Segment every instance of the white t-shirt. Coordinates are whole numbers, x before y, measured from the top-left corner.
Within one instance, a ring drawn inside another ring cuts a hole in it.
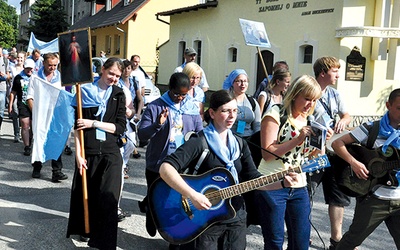
[[[138,68],[137,69],[132,71],[131,73],[131,77],[135,77],[135,79],[138,83],[139,90],[140,89],[145,88],[146,85],[146,81],[144,73]]]

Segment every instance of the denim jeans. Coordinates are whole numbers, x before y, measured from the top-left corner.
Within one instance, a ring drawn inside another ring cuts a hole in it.
[[[309,249],[309,244],[311,225],[310,226],[309,216],[311,210],[307,187],[294,189],[288,188],[270,191],[257,191],[256,199],[258,210],[258,216],[262,230],[264,241],[264,249],[273,250],[280,250],[283,248],[284,238],[284,224],[286,221],[288,237],[288,250],[305,250]]]

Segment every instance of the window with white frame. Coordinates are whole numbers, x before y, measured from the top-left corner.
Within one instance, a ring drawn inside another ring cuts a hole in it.
[[[196,59],[196,63],[199,65],[201,65],[202,53],[202,41],[198,40],[194,41],[194,49],[196,50],[197,54]]]
[[[229,62],[237,62],[237,48],[233,47],[231,47],[230,49],[229,47],[228,54],[228,58]]]
[[[313,60],[313,46],[311,45],[303,45],[305,46],[301,46],[300,50],[302,61],[302,63],[307,64],[311,64]]]

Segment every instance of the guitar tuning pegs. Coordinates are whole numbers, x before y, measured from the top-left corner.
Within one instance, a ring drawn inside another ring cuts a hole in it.
[[[320,173],[320,170],[316,170],[315,173],[318,174]]]

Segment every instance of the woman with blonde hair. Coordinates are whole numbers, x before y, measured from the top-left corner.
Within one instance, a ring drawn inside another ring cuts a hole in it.
[[[321,96],[321,89],[316,80],[312,76],[304,75],[295,79],[288,89],[283,101],[283,107],[274,106],[266,112],[262,120],[260,134],[261,146],[271,152],[281,157],[280,159],[273,155],[263,151],[262,153],[263,159],[259,166],[259,170],[262,174],[266,175],[285,170],[291,167],[297,167],[302,165],[307,157],[318,152],[312,150],[305,142],[306,137],[310,136],[312,132],[311,126],[307,126],[307,116],[313,114],[316,102]],[[310,223],[308,218],[311,210],[307,187],[306,175],[303,173],[299,175],[299,182],[291,188],[285,188],[280,190],[268,191],[257,191],[256,200],[259,209],[258,214],[264,238],[264,249],[281,249],[284,241],[284,225],[286,221],[288,236],[288,249],[304,250],[309,248],[310,230]],[[283,124],[280,124],[283,112],[287,117]]]
[[[190,82],[190,88],[188,92],[188,95],[192,97],[194,102],[196,106],[198,106],[201,117],[204,119],[203,114],[204,116],[204,110],[205,94],[203,90],[198,86],[201,80],[202,76],[202,70],[200,66],[197,63],[193,62],[188,62],[183,69],[182,73],[186,74],[189,78]]]

